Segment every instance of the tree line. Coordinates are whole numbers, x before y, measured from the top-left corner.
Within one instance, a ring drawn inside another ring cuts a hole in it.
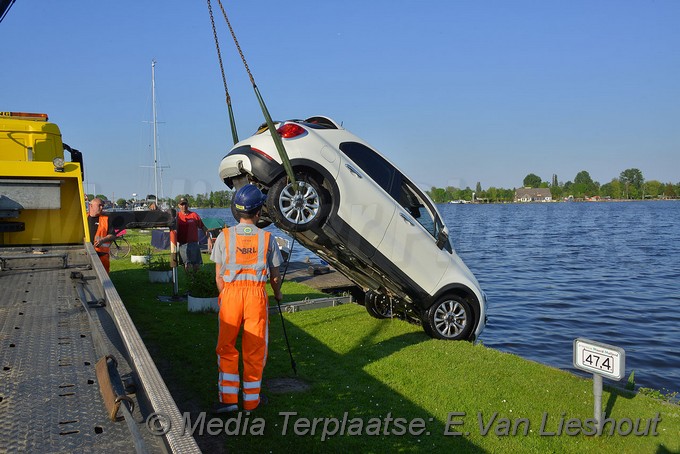
[[[524,179],[521,187],[538,188],[549,188],[554,201],[567,198],[582,199],[597,197],[607,199],[625,199],[636,200],[645,199],[676,198],[680,197],[680,183],[663,183],[657,180],[646,180],[639,169],[631,168],[621,172],[618,178],[613,178],[609,183],[601,184],[593,180],[588,172],[584,170],[577,173],[573,181],[561,182],[555,173],[549,182],[530,172]],[[467,187],[463,189],[449,186],[445,188],[432,187],[427,193],[435,203],[445,203],[457,200],[491,202],[514,202],[516,188],[490,187],[484,190],[478,181],[474,189]],[[180,198],[185,197],[193,208],[226,208],[231,206],[233,191],[224,190],[195,195],[187,194],[180,194],[173,198],[160,199],[160,204],[166,203],[175,208]],[[115,202],[116,207],[129,208],[141,200],[119,198]],[[155,195],[149,194],[143,201],[147,204],[157,200]],[[108,202],[106,195],[99,194],[96,196]],[[92,200],[96,195],[88,194],[88,199]]]
[[[234,192],[232,191],[225,190],[223,191],[212,191],[208,193],[194,195],[186,194],[179,194],[173,201],[175,207],[178,200],[183,197],[187,199],[191,207],[198,208],[225,208],[230,207]]]
[[[232,191],[225,190],[223,191],[212,191],[208,193],[194,195],[188,194],[180,194],[173,198],[162,198],[157,200],[156,196],[152,194],[147,195],[144,199],[128,199],[120,198],[115,201],[110,201],[104,194],[87,194],[88,200],[92,200],[95,196],[106,202],[110,202],[119,208],[131,208],[136,204],[140,204],[149,205],[155,202],[159,205],[167,204],[171,207],[177,207],[178,202],[182,197],[186,198],[192,208],[226,208],[231,206],[231,202],[233,195]]]
[[[657,180],[646,180],[640,170],[635,168],[630,168],[621,172],[618,178],[613,178],[609,183],[601,184],[593,180],[588,172],[584,170],[577,173],[573,181],[562,182],[558,180],[557,174],[553,174],[550,182],[544,180],[538,175],[531,173],[524,178],[522,187],[529,188],[549,188],[553,200],[561,200],[569,198],[580,199],[589,199],[594,198],[636,200],[646,199],[677,198],[680,194],[680,183],[663,183]],[[495,202],[514,202],[516,188],[511,189],[491,187],[484,190],[478,181],[474,190],[468,187],[464,189],[453,187],[440,188],[432,187],[427,193],[435,203],[445,203],[457,200]]]

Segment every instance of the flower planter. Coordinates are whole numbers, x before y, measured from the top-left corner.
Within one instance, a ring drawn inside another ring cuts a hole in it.
[[[213,312],[219,312],[218,301],[218,297],[210,297],[206,298],[194,297],[190,294],[187,296],[188,306],[188,312],[204,312],[208,311]]]
[[[150,256],[148,255],[131,255],[131,262],[134,263],[144,264],[148,264],[150,260]]]
[[[149,282],[154,283],[168,283],[172,281],[172,270],[165,270],[161,271],[157,270],[149,270],[148,272],[149,278]]]

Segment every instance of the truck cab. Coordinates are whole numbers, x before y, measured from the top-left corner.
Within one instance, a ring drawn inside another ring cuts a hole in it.
[[[62,143],[61,133],[57,125],[48,121],[47,114],[13,112],[0,112],[0,181],[0,245],[19,245],[82,244],[87,228],[87,216],[83,186],[83,170],[81,153]],[[71,162],[65,162],[64,149],[71,151]]]

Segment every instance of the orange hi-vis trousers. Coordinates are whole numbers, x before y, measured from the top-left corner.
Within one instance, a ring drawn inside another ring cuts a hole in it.
[[[103,265],[108,275],[110,272],[110,254],[108,253],[102,253],[98,252],[98,254],[99,258]]]
[[[268,345],[268,299],[264,282],[235,281],[230,283],[226,283],[220,295],[219,330],[216,352],[218,357],[219,379],[218,383],[220,403],[237,404],[239,388],[239,353],[235,345],[242,324],[243,332],[241,343],[243,355],[243,410],[254,410],[260,402],[260,393],[263,370],[266,364]]]

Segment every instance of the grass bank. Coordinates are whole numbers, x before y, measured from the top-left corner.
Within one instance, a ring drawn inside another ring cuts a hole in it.
[[[613,422],[607,424],[604,436],[589,436],[588,420],[593,414],[592,382],[559,370],[478,345],[462,342],[442,342],[427,338],[420,328],[400,321],[371,319],[360,305],[348,305],[284,315],[298,370],[297,378],[309,386],[306,391],[277,393],[268,380],[293,377],[279,318],[272,318],[270,326],[270,354],[265,373],[264,392],[270,396],[270,404],[250,414],[220,418],[226,426],[215,430],[219,435],[196,437],[204,451],[271,452],[426,452],[438,450],[446,452],[628,452],[633,453],[680,452],[680,407],[619,390],[605,389],[602,406]],[[123,260],[112,262],[111,277],[177,401],[181,411],[191,411],[195,417],[216,399],[216,314],[188,314],[185,303],[160,303],[155,296],[172,292],[169,284],[148,284],[145,269]],[[284,283],[283,292],[288,302],[321,295],[301,284]],[[184,287],[184,275],[180,271],[180,288]]]

